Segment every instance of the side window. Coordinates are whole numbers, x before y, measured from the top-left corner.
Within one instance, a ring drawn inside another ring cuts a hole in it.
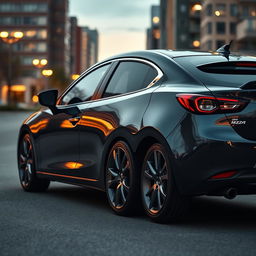
[[[103,95],[103,98],[122,94],[139,90],[147,87],[154,79],[157,75],[157,71],[149,65],[143,63],[132,61],[124,61],[120,62],[105,91]]]
[[[87,101],[91,99],[99,83],[108,69],[110,65],[111,64],[108,64],[95,70],[90,73],[83,78],[77,83],[73,86],[71,90],[67,92],[67,93],[62,99],[60,103],[64,105],[77,103]]]

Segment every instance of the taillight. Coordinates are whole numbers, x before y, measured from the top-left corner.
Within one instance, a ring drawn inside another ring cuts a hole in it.
[[[221,113],[229,113],[238,112],[242,110],[247,104],[247,102],[236,99],[224,98],[216,98],[211,96],[207,96],[195,94],[177,94],[176,96],[179,103],[185,108],[191,112],[202,114]]]

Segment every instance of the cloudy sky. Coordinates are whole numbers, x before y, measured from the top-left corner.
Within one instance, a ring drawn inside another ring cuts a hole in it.
[[[100,39],[99,60],[101,60],[112,55],[122,52],[136,50],[141,50],[145,49],[146,41],[146,28],[149,27],[150,21],[150,6],[159,4],[160,0],[86,0],[70,0],[70,15],[78,17],[78,22],[80,26],[88,26],[91,28],[97,28],[100,35]]]

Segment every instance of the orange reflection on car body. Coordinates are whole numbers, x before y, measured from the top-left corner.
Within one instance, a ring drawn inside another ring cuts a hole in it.
[[[64,120],[60,125],[61,128],[74,128],[74,125],[68,120]]]
[[[83,115],[81,121],[80,119],[79,125],[92,127],[97,128],[103,132],[105,136],[109,134],[110,132],[114,130],[114,127],[110,122],[100,118],[86,115]]]
[[[47,127],[47,125],[49,121],[48,119],[43,119],[38,122],[30,126],[30,129],[32,133],[37,133],[41,130]]]
[[[85,166],[81,163],[77,162],[67,162],[63,165],[67,168],[70,169],[78,169],[83,166]]]

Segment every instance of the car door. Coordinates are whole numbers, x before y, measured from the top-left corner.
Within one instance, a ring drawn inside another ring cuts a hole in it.
[[[82,165],[79,162],[79,125],[80,119],[79,115],[63,113],[63,110],[68,110],[75,107],[79,109],[79,105],[83,104],[85,108],[89,106],[92,98],[96,92],[97,88],[108,69],[110,65],[106,65],[98,69],[83,76],[69,89],[68,89],[58,101],[57,107],[61,113],[55,114],[53,115],[48,109],[45,115],[48,116],[49,122],[47,126],[39,136],[41,153],[40,162],[40,169],[45,171],[46,170],[54,174],[76,176],[77,174],[76,170]]]
[[[148,105],[153,88],[144,89],[156,82],[159,74],[157,69],[144,61],[133,59],[122,59],[122,61],[116,61],[116,69],[107,83],[103,83],[103,87],[101,89],[101,96],[96,100],[91,103],[89,107],[81,106],[80,137],[80,162],[84,163],[80,171],[82,176],[93,179],[99,180],[103,154],[106,144],[111,134],[119,130],[126,129],[131,133],[135,133],[140,129],[142,125],[141,121],[144,113]]]

